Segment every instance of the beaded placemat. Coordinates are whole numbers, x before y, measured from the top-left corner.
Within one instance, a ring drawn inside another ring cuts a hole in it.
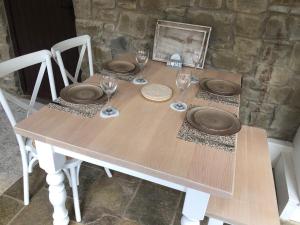
[[[207,145],[216,149],[231,152],[235,151],[235,150],[237,135],[235,134],[229,136],[225,136],[213,135],[202,132],[195,128],[191,126],[188,122],[186,118],[185,118],[179,131],[176,137],[186,141],[193,142],[199,144]],[[189,106],[189,109],[194,107],[196,106]]]
[[[67,112],[80,116],[84,118],[91,118],[93,117],[100,112],[105,103],[107,98],[105,96],[99,103],[95,104],[86,104],[88,105],[82,104],[76,104],[65,101],[63,99],[59,97],[60,98],[56,99],[54,103],[49,103],[47,107],[61,111]]]
[[[118,79],[131,82],[135,78],[137,74],[129,73],[130,74],[125,74],[113,72],[110,71],[105,69],[102,69],[101,72],[101,74],[110,76],[114,76]]]
[[[201,98],[202,99],[219,103],[223,103],[224,104],[233,106],[238,107],[239,107],[240,103],[240,97],[239,95],[231,96],[224,96],[213,94],[201,89],[200,88],[198,92],[196,95],[197,98]]]

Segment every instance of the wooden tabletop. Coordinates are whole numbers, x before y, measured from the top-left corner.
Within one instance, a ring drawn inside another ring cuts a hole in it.
[[[119,118],[103,119],[98,116],[91,118],[83,118],[79,116],[45,107],[16,125],[15,129],[18,134],[89,156],[130,169],[198,190],[221,196],[229,196],[233,194],[236,152],[230,152],[214,149],[208,146],[184,141],[176,137],[186,114],[177,112],[170,109],[169,104],[176,99],[178,94],[175,83],[176,70],[167,67],[162,63],[152,61],[147,64],[146,71],[146,78],[149,82],[164,84],[172,88],[174,92],[172,99],[166,102],[159,103],[146,100],[140,93],[141,87],[125,81],[118,81],[118,90],[112,100],[112,105],[118,108],[120,112]],[[198,90],[198,85],[191,85],[185,96],[186,103],[190,104],[215,106],[238,114],[238,109],[231,106],[202,100],[195,97]],[[206,71],[200,76],[207,77],[217,77],[233,81],[240,84],[241,77],[238,75],[214,71]],[[86,82],[99,84],[99,76],[94,76]]]

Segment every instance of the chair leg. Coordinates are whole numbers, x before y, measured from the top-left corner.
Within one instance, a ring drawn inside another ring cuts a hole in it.
[[[29,197],[29,175],[27,169],[25,171],[23,167],[23,184],[24,200],[24,205],[29,205],[29,200],[30,202]]]
[[[75,213],[76,221],[79,222],[81,221],[81,216],[79,200],[77,184],[77,174],[75,170],[75,167],[71,167],[73,168],[70,168],[70,171],[72,186],[73,200]]]
[[[106,173],[109,178],[113,177],[112,176],[112,175],[109,169],[108,168],[104,168]]]

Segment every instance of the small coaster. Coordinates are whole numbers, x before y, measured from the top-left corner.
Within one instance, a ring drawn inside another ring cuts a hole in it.
[[[165,101],[169,100],[172,96],[172,89],[165,85],[159,84],[155,84],[151,83],[153,84],[148,84],[142,87],[141,92],[143,96],[147,99],[158,102]]]
[[[142,78],[134,78],[132,82],[133,82],[133,84],[139,85],[143,85],[148,83],[148,81],[146,79]]]
[[[199,79],[196,77],[192,75],[191,80],[191,84],[198,84],[199,83]]]
[[[113,107],[109,107],[109,108],[102,109],[100,112],[100,117],[105,118],[109,118],[118,117],[119,115],[119,111],[117,109]]]
[[[186,103],[180,102],[175,102],[170,104],[170,108],[174,110],[174,111],[183,112],[187,110],[188,108]]]

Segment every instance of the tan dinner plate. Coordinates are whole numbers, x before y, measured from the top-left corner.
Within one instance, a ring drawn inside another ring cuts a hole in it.
[[[186,117],[188,122],[195,128],[205,133],[215,135],[228,136],[237,133],[241,129],[241,125],[240,121],[237,116],[232,113],[219,109],[211,107],[195,107],[187,111]]]
[[[158,84],[150,84],[143,86],[143,88],[141,90],[142,95],[146,98],[153,101],[158,101],[158,102],[162,101],[166,101],[170,99],[172,96],[172,89],[169,87],[164,85]]]
[[[211,93],[219,95],[227,96],[231,96],[240,94],[241,90],[240,86],[237,84],[233,82],[226,80],[211,78],[205,78],[200,81],[200,86],[205,90]]]
[[[89,84],[79,83],[77,84],[73,84],[68,86],[61,90],[60,95],[60,97],[66,101],[77,104],[92,104],[97,102],[104,94],[102,90],[99,86]]]
[[[136,66],[135,64],[127,61],[119,60],[111,60],[113,61],[109,61],[104,68],[114,72],[119,73],[128,73],[133,71],[134,69],[135,71]]]

